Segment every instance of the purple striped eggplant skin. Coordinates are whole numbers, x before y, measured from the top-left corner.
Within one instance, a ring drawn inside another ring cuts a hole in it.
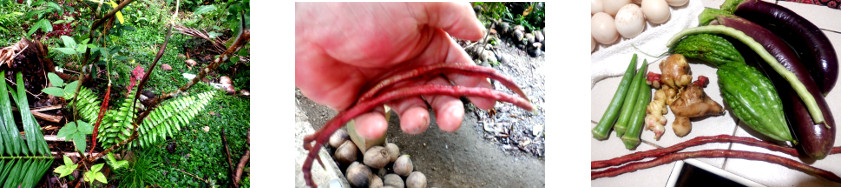
[[[813,95],[818,103],[818,105],[822,110],[825,120],[825,124],[814,124],[809,113],[805,106],[798,96],[785,82],[781,77],[777,79],[772,79],[772,82],[782,82],[779,84],[775,84],[775,86],[781,86],[789,88],[783,88],[777,87],[778,93],[782,99],[785,112],[795,139],[799,142],[798,144],[806,155],[815,159],[823,159],[828,155],[834,144],[836,130],[834,118],[829,112],[829,108],[824,98],[818,95]]]
[[[787,8],[774,4],[766,2],[754,0],[746,0],[737,6],[734,12],[737,15],[753,22],[771,31],[793,47],[801,60],[809,71],[823,95],[827,94],[834,88],[838,75],[838,63],[837,56],[833,47],[826,35],[814,24]]]
[[[799,59],[795,51],[781,39],[769,30],[762,27],[761,26],[750,21],[736,16],[717,16],[715,20],[710,23],[712,25],[723,25],[743,32],[758,42],[771,54],[788,70],[794,73],[797,77],[799,81],[803,83],[807,90],[811,93],[817,93],[822,94],[819,88],[806,67]],[[819,98],[824,98],[821,94]]]
[[[719,16],[710,24],[727,26],[741,31],[758,42],[782,64],[788,70],[794,73],[814,98],[824,117],[825,123],[817,124],[813,121],[811,115],[805,105],[787,81],[769,66],[763,63],[752,63],[760,66],[773,82],[782,101],[786,116],[789,122],[789,127],[798,143],[806,155],[815,159],[824,159],[833,146],[835,139],[835,122],[829,107],[825,99],[804,65],[799,61],[794,51],[783,41],[769,30],[747,20],[734,16]],[[745,56],[749,50],[741,50]]]

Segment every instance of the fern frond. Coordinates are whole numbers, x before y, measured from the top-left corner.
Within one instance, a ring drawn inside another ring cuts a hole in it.
[[[167,136],[172,136],[179,131],[183,127],[187,126],[192,119],[200,113],[213,97],[213,91],[210,91],[191,96],[186,96],[173,100],[154,109],[139,127],[139,134],[138,141],[133,143],[134,146],[144,147],[158,143],[166,139]]]
[[[119,105],[118,110],[110,110],[104,116],[99,128],[97,139],[103,148],[109,148],[113,145],[117,144],[126,139],[130,136],[132,127],[131,123],[137,115],[131,113],[133,109],[131,107],[133,98],[129,97],[124,99]],[[99,107],[97,107],[94,114],[98,114]],[[139,108],[140,103],[136,103],[135,108]],[[93,117],[94,122],[96,117]],[[134,96],[131,94],[127,96]]]
[[[83,120],[87,122],[95,122],[99,112],[100,108],[101,101],[99,101],[97,96],[89,89],[85,87],[81,87],[75,99],[72,99],[78,104],[68,104],[68,108],[69,107],[75,108],[76,112],[80,115]]]
[[[17,90],[7,86],[6,81],[0,81],[0,143],[0,183],[3,187],[34,187],[38,182],[52,163],[52,157],[49,153],[49,149],[40,130],[40,126],[30,112],[22,79],[22,74],[18,71],[17,76]],[[9,96],[10,90],[13,99],[20,112],[26,139],[23,139],[15,123],[14,118],[11,112],[11,103]],[[0,75],[5,75],[4,70]]]

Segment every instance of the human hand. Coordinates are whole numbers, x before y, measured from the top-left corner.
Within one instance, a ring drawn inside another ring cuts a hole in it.
[[[459,45],[449,38],[449,35],[466,40],[481,40],[485,31],[469,4],[445,3],[296,3],[296,40],[295,85],[310,99],[338,110],[346,109],[357,100],[366,83],[380,81],[375,79],[391,74],[396,70],[446,63],[465,64],[472,64],[472,60]],[[418,134],[426,130],[430,119],[427,102],[434,111],[439,128],[445,131],[452,132],[459,128],[464,115],[463,103],[457,98],[450,96],[424,96],[397,100],[387,103],[400,117],[400,124],[403,131],[410,134]],[[385,112],[382,107],[354,118],[357,132],[360,136],[370,139],[379,138],[385,134],[388,124],[385,119]],[[448,74],[426,80],[426,83],[410,83],[414,84],[453,84],[471,87],[480,87],[491,88],[490,83],[484,78],[472,77],[454,74]],[[492,100],[468,97],[473,104],[482,109],[491,109],[496,102]]]

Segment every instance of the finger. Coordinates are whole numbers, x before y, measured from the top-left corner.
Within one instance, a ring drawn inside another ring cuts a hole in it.
[[[380,137],[384,136],[387,130],[388,123],[385,118],[385,115],[383,107],[377,107],[376,109],[370,112],[365,113],[354,118],[354,126],[355,124],[357,134],[363,138],[368,140],[382,138]]]
[[[462,122],[464,115],[464,107],[462,102],[457,98],[452,96],[442,95],[435,95],[433,96],[423,96],[430,104],[435,114],[437,124],[440,129],[449,132],[453,132],[457,130],[460,126]],[[438,77],[427,82],[431,84],[442,85],[449,85],[451,84],[442,77]]]
[[[399,115],[400,121],[400,126],[402,131],[409,134],[419,134],[423,132],[428,128],[430,120],[430,115],[426,103],[419,97],[412,97],[410,98],[403,99],[387,104]]]
[[[485,28],[477,18],[474,11],[469,3],[440,2],[442,3],[425,3],[425,14],[415,14],[426,16],[427,24],[433,27],[440,28],[457,38],[474,41],[480,40],[483,36],[485,32]],[[423,20],[423,18],[419,18],[418,20]]]

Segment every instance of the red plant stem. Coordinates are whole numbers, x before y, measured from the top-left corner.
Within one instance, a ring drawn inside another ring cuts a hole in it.
[[[439,64],[437,65],[427,66],[419,68],[411,69],[407,71],[399,72],[390,77],[384,79],[369,89],[360,97],[357,103],[368,100],[384,89],[406,80],[423,76],[436,76],[447,73],[454,73],[472,76],[476,76],[490,78],[499,82],[517,94],[524,98],[527,98],[526,94],[510,79],[496,72],[494,69],[480,66],[455,64]]]
[[[109,81],[102,105],[93,129],[92,140],[93,143],[91,149],[88,154],[90,156],[96,147],[97,141],[98,128],[107,110],[110,96],[111,86],[110,82]]]
[[[832,181],[841,182],[841,178],[831,172],[810,166],[791,159],[786,158],[774,155],[756,152],[730,150],[722,149],[716,149],[712,150],[705,150],[688,152],[674,153],[662,156],[650,161],[630,163],[626,165],[601,171],[591,171],[591,179],[596,179],[604,177],[613,177],[624,173],[633,172],[637,170],[650,168],[680,160],[691,158],[719,158],[723,157],[732,158],[738,158],[752,160],[756,160],[774,163],[809,174],[820,176]]]
[[[315,133],[304,138],[304,149],[310,150],[302,168],[307,185],[312,187],[316,186],[312,179],[311,170],[313,159],[318,160],[319,164],[324,167],[323,163],[317,155],[318,151],[335,131],[343,126],[353,118],[363,113],[368,112],[381,105],[387,102],[407,97],[426,95],[470,96],[492,99],[499,101],[511,103],[519,107],[532,112],[534,108],[525,98],[521,98],[491,89],[446,85],[428,85],[410,86],[388,91],[370,100],[363,101],[338,114]]]
[[[797,157],[799,156],[798,152],[794,148],[776,145],[772,143],[759,140],[753,138],[732,136],[730,135],[720,135],[716,136],[704,136],[695,138],[669,147],[637,152],[620,157],[607,160],[597,161],[591,161],[591,169],[596,169],[619,165],[629,162],[639,160],[650,157],[657,157],[676,152],[685,149],[685,148],[709,143],[724,142],[729,142],[740,143],[765,148],[770,150],[782,152]]]

